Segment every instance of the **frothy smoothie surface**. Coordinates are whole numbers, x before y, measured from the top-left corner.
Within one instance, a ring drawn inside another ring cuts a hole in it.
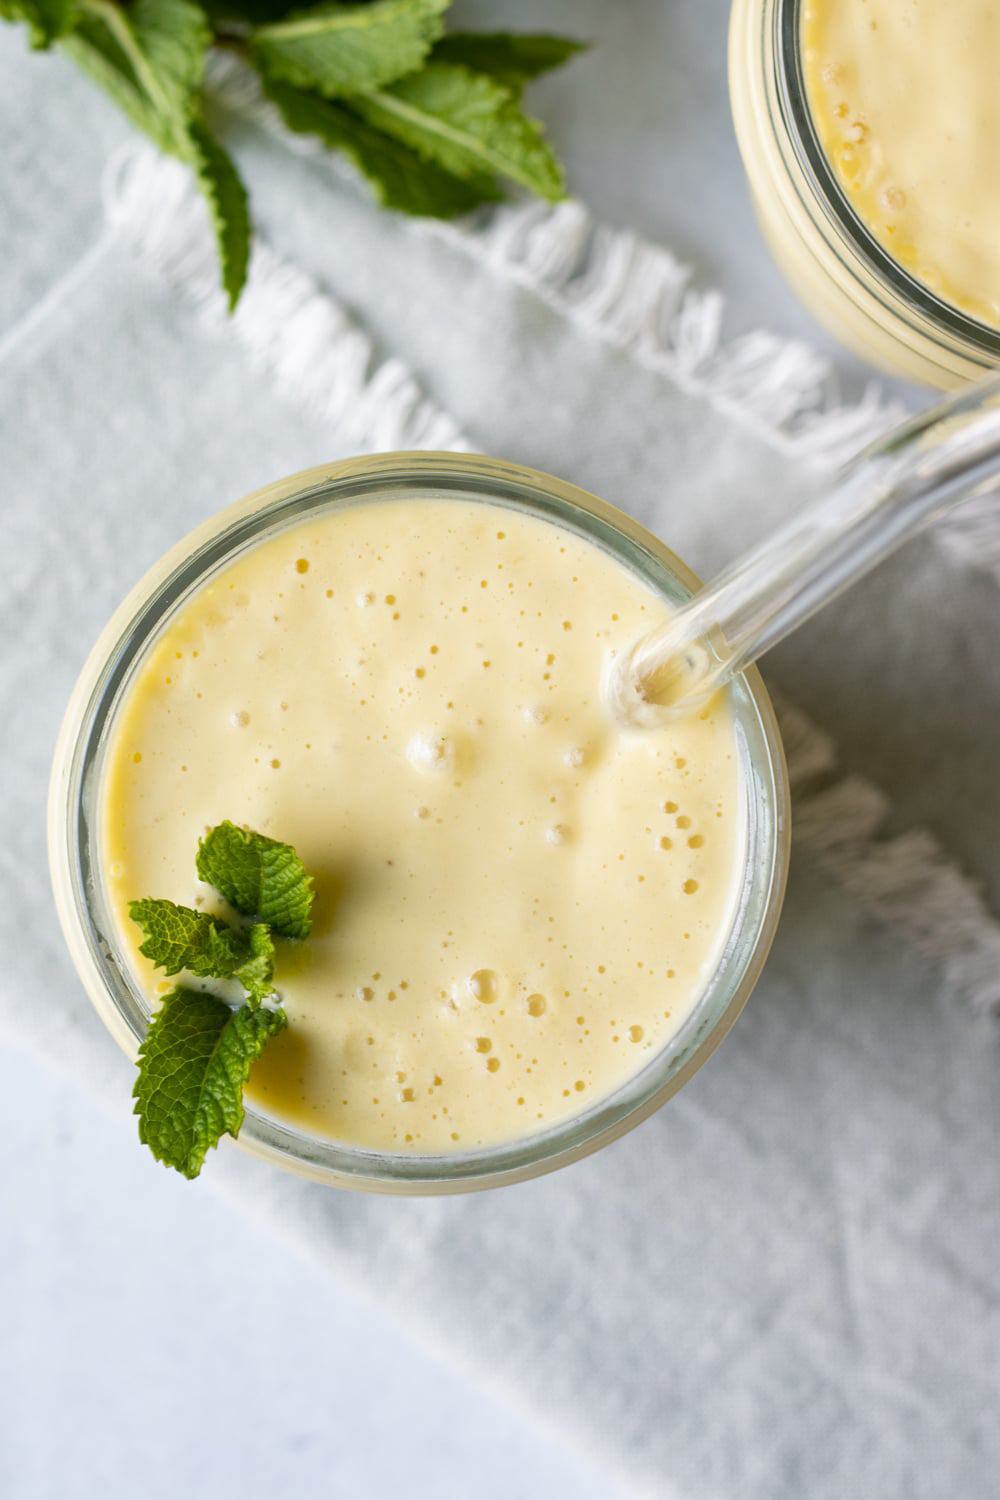
[[[940,297],[988,324],[1000,326],[1000,8],[995,0],[807,0],[803,8],[803,59],[809,102],[821,142],[856,212],[894,258]]]
[[[616,559],[564,528],[497,505],[433,498],[376,502],[318,514],[263,542],[223,570],[181,607],[142,665],[116,719],[100,799],[105,865],[113,910],[136,973],[151,995],[173,987],[140,956],[126,903],[147,894],[216,910],[219,901],[194,875],[194,851],[206,828],[227,818],[294,845],[317,884],[312,938],[279,945],[277,977],[290,1024],[255,1068],[248,1094],[264,1110],[336,1141],[388,1151],[460,1151],[522,1137],[586,1109],[643,1067],[686,1018],[721,953],[741,884],[745,829],[738,754],[727,702],[662,731],[623,734],[610,722],[599,691],[605,656],[663,618],[667,606]]]

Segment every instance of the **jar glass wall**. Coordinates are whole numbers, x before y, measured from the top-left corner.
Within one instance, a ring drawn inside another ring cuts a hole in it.
[[[934,295],[891,257],[857,215],[840,186],[821,145],[808,106],[801,51],[802,0],[734,0],[730,29],[730,90],[736,132],[760,224],[776,260],[797,294],[834,335],[863,357],[900,376],[947,389],[977,377],[1000,364],[1000,331],[972,318]]]
[[[687,599],[698,580],[659,541],[616,509],[550,476],[485,458],[439,454],[397,454],[349,461],[290,477],[244,499],[189,536],[153,568],[117,611],[95,647],[75,688],[57,748],[50,793],[50,854],[57,908],[78,972],[98,1011],[123,1049],[134,1056],[149,1020],[151,1002],[136,980],[113,920],[102,868],[99,806],[103,773],[118,711],[149,652],[194,591],[255,545],[309,516],[335,508],[408,499],[450,498],[505,506],[549,520],[595,543],[669,602]],[[238,1144],[285,1167],[340,1186],[410,1193],[459,1191],[517,1181],[575,1160],[633,1127],[680,1087],[714,1049],[739,1013],[759,973],[778,919],[788,858],[788,796],[783,758],[773,712],[758,675],[750,670],[729,689],[740,766],[746,829],[740,894],[721,958],[687,1020],[646,1066],[616,1091],[565,1122],[498,1146],[437,1155],[383,1153],[353,1147],[309,1132],[249,1107]]]

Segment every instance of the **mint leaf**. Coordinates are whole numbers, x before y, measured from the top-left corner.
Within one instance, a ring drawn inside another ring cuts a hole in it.
[[[485,201],[496,201],[502,196],[493,177],[483,176],[461,180],[432,163],[423,161],[413,149],[367,124],[350,109],[275,80],[263,78],[264,90],[279,110],[287,127],[296,132],[316,135],[330,148],[342,152],[368,181],[378,202],[388,208],[411,214],[447,218],[466,213]]]
[[[130,902],[129,913],[132,920],[141,927],[145,938],[139,951],[170,977],[184,969],[200,977],[228,977],[249,954],[247,943],[240,945],[240,935],[214,916],[164,899],[147,898]]]
[[[275,951],[270,929],[265,923],[253,923],[247,931],[248,954],[238,968],[234,969],[232,977],[242,984],[252,1003],[256,1004],[274,992],[273,976]]]
[[[189,127],[191,158],[198,181],[209,208],[218,246],[223,287],[228,297],[230,311],[234,308],[246,280],[250,249],[251,228],[246,190],[231,158],[200,122],[195,119]]]
[[[486,74],[517,94],[526,82],[563,65],[579,52],[586,50],[588,44],[574,39],[544,34],[482,33],[449,32],[434,47],[430,60],[461,64],[477,72]]]
[[[129,912],[133,921],[142,928],[146,940],[140,945],[140,952],[169,976],[184,970],[198,977],[233,978],[241,982],[255,1003],[273,991],[274,946],[267,925],[257,924],[244,931],[234,930],[212,915],[163,899],[148,898],[130,902]]]
[[[419,67],[444,28],[441,18],[451,0],[375,0],[368,4],[343,4],[330,0],[258,28],[250,35],[250,46],[262,71],[292,84],[313,89],[328,97],[348,96],[381,86]]]
[[[372,125],[411,146],[422,157],[465,179],[496,173],[507,177],[552,201],[564,196],[563,172],[537,124],[525,115],[511,92],[493,79],[457,64],[431,61],[423,69],[384,89],[374,90],[352,101],[352,107]]]
[[[237,1135],[244,1119],[243,1090],[253,1064],[270,1038],[287,1026],[285,1012],[245,1006],[235,1011],[216,997],[179,987],[168,995],[152,1019],[139,1052],[139,1074],[133,1092],[141,1142],[149,1146],[157,1160],[191,1178],[198,1176],[208,1150],[216,1145],[223,1134]]]
[[[9,21],[22,21],[28,24],[31,46],[36,49],[44,49],[71,30],[77,19],[77,0],[0,0],[0,18]]]
[[[200,117],[200,86],[212,33],[204,11],[189,0],[136,0],[125,8],[108,0],[80,0],[82,18],[63,46],[83,70],[89,73],[140,128],[163,150],[191,164],[209,207],[219,249],[223,284],[232,309],[245,281],[249,253],[250,227],[245,189],[229,156],[209,134]]]
[[[311,880],[295,852],[290,846],[225,821],[211,830],[199,844],[196,863],[199,877],[216,888],[237,911],[268,924],[278,934],[292,938],[303,938],[309,935],[314,894]]]
[[[132,120],[165,152],[182,157],[190,156],[189,125],[197,105],[206,52],[212,37],[205,13],[189,0],[136,0],[126,8],[107,0],[81,0],[80,21],[62,45],[72,58],[100,84]]]
[[[151,1020],[138,1057],[139,1074],[133,1092],[141,1142],[149,1146],[156,1158],[191,1178],[198,1176],[206,1155],[226,1131],[236,1137],[244,1119],[243,1090],[253,1063],[269,1040],[288,1024],[283,1010],[263,1007],[260,1002],[271,990],[275,952],[270,928],[264,920],[235,930],[215,916],[167,900],[150,898],[130,902],[130,916],[144,931],[141,952],[171,975],[183,969],[202,977],[236,978],[248,992],[249,1002],[235,1010],[218,997],[181,986],[170,991]],[[213,883],[240,911],[265,913],[277,930],[293,937],[308,934],[313,885],[291,847],[226,822],[209,831],[198,847],[198,874]]]

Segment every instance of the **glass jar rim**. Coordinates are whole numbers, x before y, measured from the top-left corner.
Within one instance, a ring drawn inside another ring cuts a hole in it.
[[[485,457],[450,453],[397,453],[344,461],[292,475],[244,498],[186,536],[147,573],[114,614],[89,656],[68,706],[56,751],[49,798],[49,851],[57,911],[79,975],[103,1020],[124,1050],[134,1057],[152,1010],[117,943],[113,921],[103,904],[95,802],[108,732],[134,673],[164,626],[187,597],[238,554],[316,510],[386,499],[452,497],[506,506],[553,521],[597,544],[665,597],[679,603],[699,585],[696,576],[645,528],[605,502],[551,475]],[[651,1114],[699,1068],[735,1021],[756,981],[776,929],[787,872],[789,823],[787,774],[774,712],[759,675],[751,668],[729,690],[744,764],[749,823],[743,893],[723,955],[687,1020],[643,1068],[608,1096],[566,1121],[506,1143],[463,1152],[430,1154],[374,1152],[314,1135],[248,1106],[238,1145],[303,1175],[342,1186],[407,1193],[460,1191],[518,1181],[572,1162],[616,1138]]]
[[[823,211],[831,227],[846,240],[877,285],[885,286],[895,299],[944,336],[967,344],[991,366],[1000,362],[1000,331],[966,313],[938,296],[897,262],[860,218],[840,184],[821,143],[809,105],[802,58],[802,0],[763,0],[764,44],[771,46],[778,89],[777,101],[786,137],[816,205]]]

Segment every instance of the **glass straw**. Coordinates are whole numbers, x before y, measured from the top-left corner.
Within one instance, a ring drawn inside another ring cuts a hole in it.
[[[612,661],[605,681],[609,704],[621,723],[650,727],[697,708],[720,688],[868,572],[929,521],[963,501],[993,496],[1000,507],[1000,373],[954,394],[890,432],[844,468],[830,490],[725,569],[667,621]]]

